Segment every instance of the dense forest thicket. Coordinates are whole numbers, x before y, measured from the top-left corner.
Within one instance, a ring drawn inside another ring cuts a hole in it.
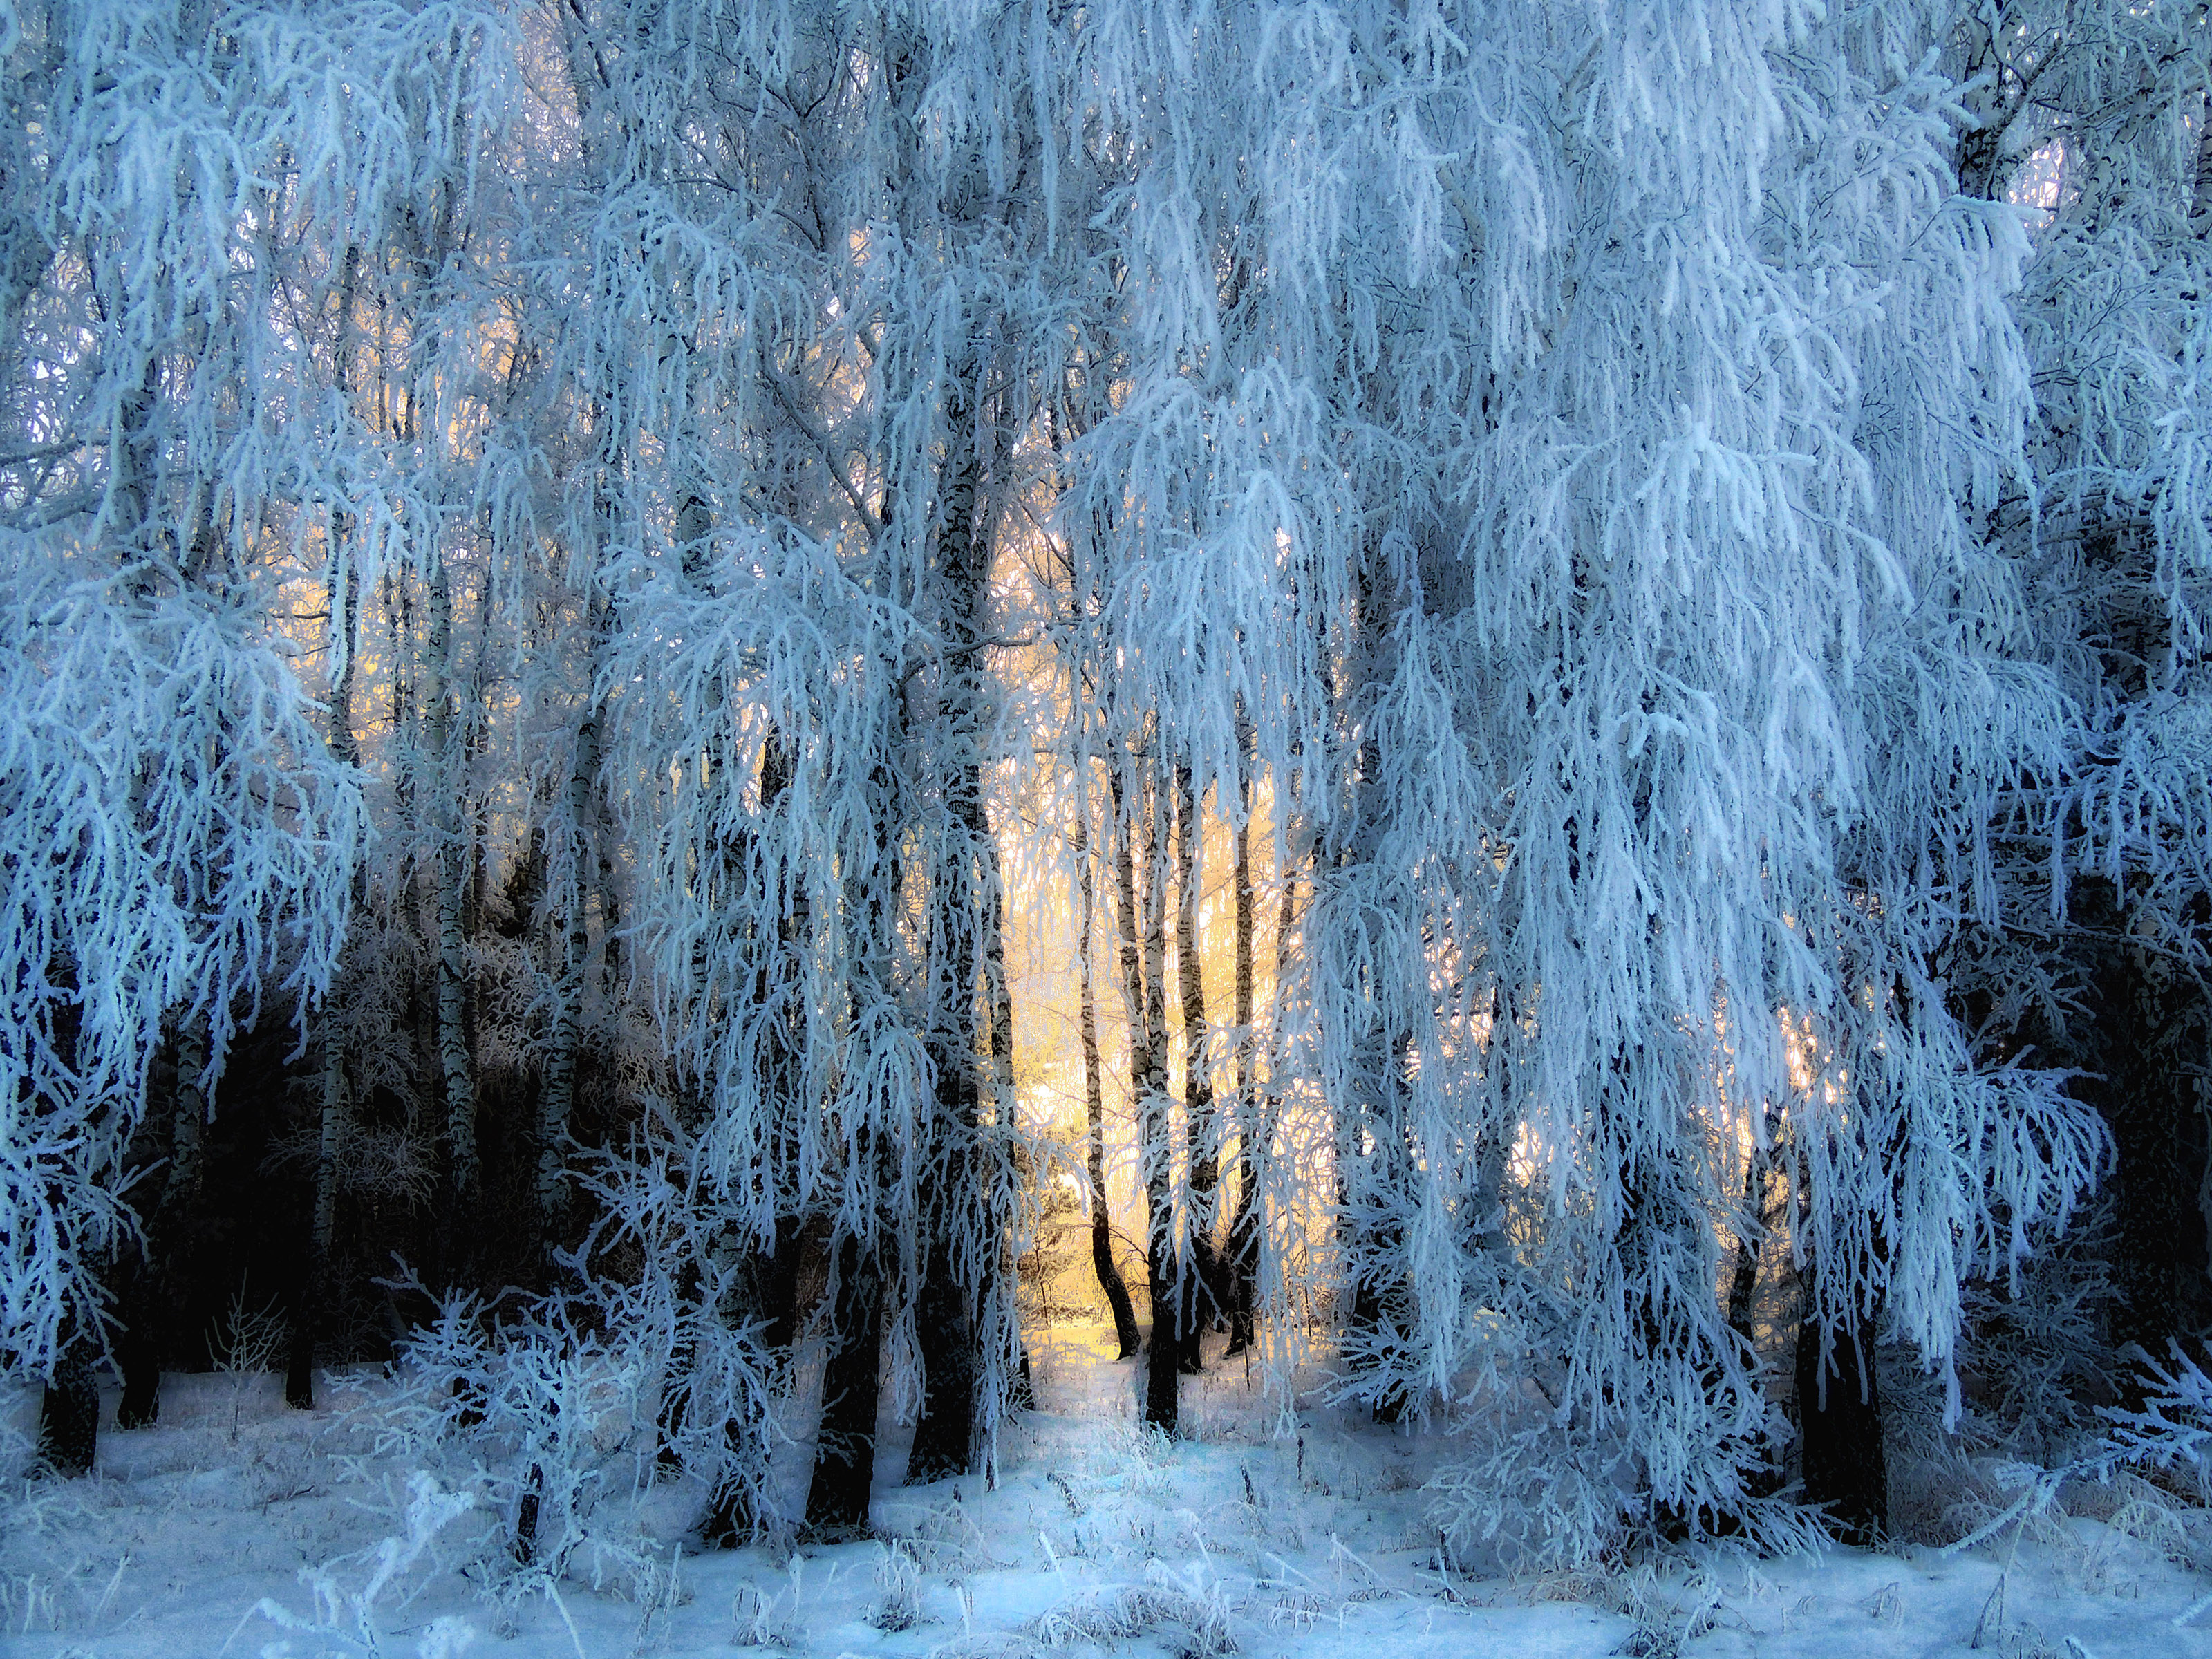
[[[509,1502],[517,1555],[563,1549],[579,1487],[562,1416],[586,1373],[648,1394],[665,1459],[710,1488],[709,1539],[763,1528],[774,1402],[802,1381],[826,1402],[805,1525],[864,1529],[881,1389],[915,1430],[912,1476],[988,1468],[1024,1385],[1024,1255],[1080,1251],[1165,1430],[1209,1329],[1288,1382],[1308,1359],[1376,1417],[1464,1431],[1433,1489],[1447,1539],[1569,1564],[1644,1539],[1862,1540],[1943,1522],[1927,1497],[1968,1452],[1999,1447],[2060,1477],[2193,1457],[2209,1427],[2206,1077],[2212,1026],[2212,132],[2202,0],[0,0],[0,1368],[44,1384],[47,1460],[88,1467],[103,1359],[121,1373],[125,1425],[157,1413],[159,1375],[281,1332],[297,1405],[331,1362],[402,1355]]]

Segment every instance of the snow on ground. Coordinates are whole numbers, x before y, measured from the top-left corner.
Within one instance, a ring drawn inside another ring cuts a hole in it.
[[[376,1374],[331,1377],[325,1411],[286,1413],[273,1377],[172,1376],[158,1427],[105,1435],[94,1478],[38,1486],[0,1515],[0,1655],[8,1659],[174,1659],[350,1654],[607,1659],[785,1652],[813,1659],[1019,1659],[1054,1651],[1146,1656],[1295,1655],[1314,1659],[1575,1659],[1617,1653],[1735,1659],[1889,1659],[1973,1651],[2060,1659],[2212,1659],[2212,1631],[2173,1622],[2209,1586],[2167,1558],[2151,1516],[2124,1529],[2078,1517],[1953,1558],[1911,1546],[1887,1554],[1837,1549],[1820,1560],[1638,1565],[1613,1571],[1476,1582],[1441,1570],[1421,1485],[1449,1447],[1310,1409],[1287,1442],[1268,1437],[1269,1413],[1239,1361],[1185,1384],[1189,1438],[1168,1445],[1137,1429],[1134,1364],[1112,1362],[1109,1330],[1061,1327],[1037,1353],[1039,1411],[1006,1437],[997,1490],[976,1478],[878,1491],[878,1542],[701,1553],[681,1537],[696,1494],[641,1482],[600,1510],[619,1547],[576,1558],[566,1580],[505,1603],[478,1587],[489,1516],[465,1512],[438,1524],[451,1495],[374,1450]]]

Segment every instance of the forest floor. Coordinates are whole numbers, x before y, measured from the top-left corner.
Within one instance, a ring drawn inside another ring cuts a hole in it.
[[[2173,1536],[2143,1521],[2059,1520],[1954,1557],[1918,1547],[1758,1563],[1678,1561],[1599,1572],[1479,1579],[1442,1571],[1424,1483],[1450,1448],[1311,1408],[1285,1441],[1240,1360],[1185,1383],[1185,1437],[1170,1444],[1137,1429],[1136,1363],[1112,1361],[1111,1330],[1060,1327],[1036,1355],[1037,1410],[1005,1436],[997,1489],[974,1476],[915,1488],[895,1485],[904,1449],[887,1445],[875,1505],[877,1541],[703,1553],[682,1535],[699,1495],[641,1481],[602,1502],[594,1528],[612,1544],[577,1553],[559,1583],[485,1587],[487,1515],[461,1514],[410,1558],[409,1495],[436,1497],[410,1469],[374,1452],[378,1374],[331,1376],[321,1412],[285,1412],[273,1377],[172,1376],[157,1427],[103,1433],[98,1473],[84,1480],[16,1486],[0,1510],[0,1656],[41,1659],[308,1659],[325,1654],[530,1659],[684,1659],[754,1648],[817,1659],[1027,1659],[1052,1651],[1206,1659],[1224,1653],[1327,1659],[1582,1659],[1615,1653],[1693,1659],[1891,1659],[1972,1651],[2057,1659],[2212,1659],[2212,1612],[2175,1623],[2212,1585],[2172,1559]]]

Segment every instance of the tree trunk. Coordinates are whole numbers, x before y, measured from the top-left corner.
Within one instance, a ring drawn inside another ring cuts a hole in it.
[[[208,1103],[201,1079],[207,1063],[207,1030],[204,1019],[192,1019],[178,1028],[174,1038],[175,1058],[170,1109],[170,1165],[146,1229],[145,1247],[128,1286],[125,1324],[116,1340],[116,1360],[123,1374],[124,1390],[116,1420],[118,1428],[137,1428],[157,1422],[160,1407],[160,1369],[170,1340],[171,1316],[189,1278],[188,1242],[194,1235],[194,1211],[204,1173],[204,1137]]]
[[[1093,1268],[1114,1317],[1119,1360],[1137,1352],[1142,1342],[1129,1294],[1112,1252],[1110,1220],[1104,1169],[1103,1078],[1097,1033],[1092,955],[1095,907],[1095,883],[1090,855],[1087,810],[1079,810],[1075,828],[1075,849],[1079,897],[1080,1041],[1085,1068],[1086,1115],[1086,1166],[1091,1192],[1091,1239]]]
[[[302,1273],[302,1288],[292,1318],[285,1386],[286,1405],[296,1409],[314,1409],[313,1374],[318,1331],[331,1302],[330,1262],[336,1234],[337,1165],[349,1113],[349,1092],[341,1033],[327,1030],[322,1068],[320,1121],[309,1249]]]
[[[874,1473],[876,1425],[879,1401],[883,1300],[883,1283],[876,1263],[858,1241],[848,1237],[837,1246],[836,1313],[830,1340],[834,1346],[823,1371],[823,1407],[805,1513],[806,1530],[817,1538],[835,1540],[866,1535],[870,1529],[870,1497]]]
[[[1175,1242],[1170,1112],[1164,1058],[1164,863],[1156,790],[1147,789],[1126,744],[1117,744],[1111,777],[1117,827],[1117,868],[1123,988],[1131,1031],[1132,1094],[1137,1117],[1140,1177],[1146,1194],[1147,1286],[1152,1322],[1146,1350],[1146,1420],[1150,1426],[1172,1436],[1178,1429],[1180,1339],[1177,1321],[1180,1280]],[[1139,924],[1134,878],[1134,845],[1141,817],[1146,838],[1147,873],[1143,922]]]
[[[733,1311],[733,1316],[765,1316],[769,1322],[763,1334],[763,1345],[772,1355],[787,1355],[796,1335],[800,1261],[803,1250],[820,1248],[819,1236],[811,1236],[794,1221],[779,1221],[772,1252],[755,1255],[745,1285],[752,1306]],[[726,1472],[717,1487],[700,1529],[702,1540],[711,1547],[738,1547],[750,1540],[760,1521],[751,1504],[751,1487]],[[734,1455],[744,1440],[740,1425],[730,1424],[724,1426],[724,1441]]]
[[[1861,1547],[1876,1547],[1886,1539],[1889,1524],[1887,1466],[1879,1394],[1874,1364],[1876,1322],[1861,1317],[1850,1330],[1826,1331],[1817,1312],[1813,1264],[1808,1261],[1802,1274],[1806,1302],[1797,1339],[1796,1369],[1805,1500],[1827,1508],[1843,1541]]]
[[[923,1401],[909,1454],[907,1480],[921,1484],[965,1473],[970,1468],[975,1395],[980,1382],[979,1347],[964,1294],[950,1264],[943,1261],[948,1241],[941,1235],[933,1241],[924,1266],[916,1316],[916,1340],[923,1358]]]
[[[977,1209],[979,1169],[975,1155],[981,1100],[975,1022],[977,945],[970,859],[942,851],[932,890],[932,981],[950,1000],[933,1018],[929,1043],[936,1073],[936,1152],[922,1195],[921,1220],[927,1243],[922,1264],[915,1328],[923,1371],[922,1403],[909,1454],[908,1480],[929,1481],[968,1471],[971,1459],[976,1392],[981,1381],[981,1355],[970,1285],[963,1282],[960,1256],[988,1245],[967,1236]],[[967,840],[975,830],[965,815],[954,815]],[[971,767],[960,787],[973,790],[980,782]]]
[[[1230,1323],[1229,1357],[1247,1352],[1255,1343],[1254,1308],[1257,1274],[1258,1219],[1255,1138],[1261,1129],[1256,1099],[1256,1054],[1253,1029],[1254,979],[1254,896],[1251,879],[1252,730],[1249,722],[1240,721],[1238,762],[1239,821],[1234,847],[1233,1020],[1237,1028],[1235,1116],[1237,1151],[1235,1169],[1237,1188],[1224,1272]]]
[[[429,811],[437,843],[434,868],[436,873],[438,1057],[442,1084],[449,1185],[456,1208],[446,1224],[466,1235],[468,1219],[476,1208],[482,1175],[476,1121],[475,1081],[466,1028],[467,963],[463,914],[471,872],[465,822],[458,806],[461,780],[453,738],[451,678],[453,647],[451,573],[441,562],[428,580],[431,614],[424,692],[426,746],[437,773]]]
[[[326,996],[321,1012],[322,1043],[319,1135],[309,1244],[303,1275],[304,1289],[292,1323],[286,1380],[286,1403],[296,1409],[313,1409],[313,1378],[319,1326],[332,1299],[329,1266],[335,1238],[337,1162],[349,1122],[350,1100],[343,1030]],[[352,572],[339,563],[339,550],[352,529],[348,516],[337,514],[331,521],[331,568],[327,586],[335,673],[327,718],[326,744],[334,760],[357,769],[362,757],[354,730],[354,699],[357,666],[359,593]],[[351,317],[358,252],[349,248],[342,292],[344,315]],[[356,908],[364,898],[365,883],[358,867],[353,885]],[[346,383],[345,354],[342,347],[337,378],[342,392]]]
[[[1388,1363],[1380,1349],[1386,1323],[1401,1330],[1406,1297],[1407,1269],[1402,1196],[1410,1186],[1406,1123],[1408,1091],[1404,1042],[1387,1029],[1376,1033],[1376,1054],[1371,1073],[1375,1097],[1355,1103],[1340,1119],[1338,1150],[1340,1168],[1350,1170],[1356,1158],[1370,1170],[1357,1189],[1363,1200],[1356,1208],[1347,1183],[1339,1181],[1347,1200],[1340,1205],[1343,1231],[1352,1263],[1352,1296],[1348,1323],[1354,1340],[1370,1341],[1368,1358],[1379,1376]],[[1397,1423],[1413,1402],[1403,1381],[1393,1376],[1375,1384],[1370,1413],[1376,1422]]]
[[[114,1425],[120,1431],[151,1425],[158,1420],[162,1351],[160,1311],[164,1298],[158,1281],[161,1276],[149,1227],[145,1249],[130,1252],[124,1261],[116,1300],[118,1320],[111,1350],[123,1384]]]
[[[1886,1449],[1875,1364],[1879,1307],[1850,1306],[1832,1314],[1823,1308],[1819,1256],[1808,1246],[1799,1267],[1800,1309],[1795,1370],[1797,1419],[1804,1500],[1827,1508],[1841,1540],[1860,1547],[1875,1547],[1887,1536],[1889,1519]],[[1802,1159],[1796,1197],[1802,1237],[1810,1237],[1814,1194]],[[1893,1141],[1880,1163],[1893,1170],[1899,1146]]]
[[[1207,1060],[1207,1025],[1199,948],[1199,851],[1203,832],[1190,767],[1183,761],[1174,768],[1176,861],[1177,888],[1176,953],[1184,1039],[1184,1126],[1188,1184],[1188,1263],[1178,1305],[1179,1364],[1188,1375],[1200,1370],[1202,1332],[1216,1326],[1227,1300],[1213,1237],[1214,1211],[1219,1182],[1212,1087]]]
[[[941,779],[946,823],[930,879],[930,1052],[938,1073],[938,1151],[933,1191],[925,1196],[922,1222],[927,1239],[916,1322],[923,1370],[923,1400],[909,1460],[908,1479],[927,1481],[970,1469],[980,1450],[978,1428],[997,1411],[982,1395],[994,1383],[984,1341],[1001,1285],[995,1196],[987,1187],[990,1162],[979,1156],[987,1097],[997,1127],[1010,1127],[1013,1110],[1012,1017],[1004,975],[1002,901],[997,851],[982,799],[984,771],[980,747],[991,729],[992,704],[983,663],[989,599],[990,543],[980,508],[985,441],[977,429],[983,364],[979,356],[959,366],[944,410],[947,441],[932,544],[945,645],[935,732],[939,754],[951,763]]]
[[[90,1348],[81,1334],[73,1334],[63,1346],[61,1356],[42,1393],[37,1455],[45,1467],[58,1478],[76,1478],[90,1474],[95,1461],[100,1401]]]
[[[118,441],[112,452],[113,539],[125,561],[142,556],[163,533],[155,520],[158,453],[155,425],[160,402],[161,357],[149,354],[143,366],[137,386],[124,398],[118,414]],[[71,1476],[90,1472],[96,1447],[99,1398],[92,1378],[90,1354],[80,1334],[63,1352],[42,1397],[39,1444],[40,1455],[57,1474]],[[150,1296],[134,1307],[126,1303],[117,1358],[124,1365],[131,1425],[152,1422],[158,1414],[158,1364],[146,1328],[152,1313]],[[143,1260],[131,1277],[142,1288],[151,1267]],[[192,1076],[195,1091],[206,1060],[204,1042]],[[148,590],[147,578],[133,577],[132,590],[143,598]]]
[[[570,1130],[582,1033],[582,1007],[590,944],[587,897],[592,889],[593,834],[597,823],[595,799],[601,759],[600,717],[597,684],[605,656],[607,621],[594,584],[586,594],[586,617],[590,639],[584,702],[575,732],[566,790],[570,859],[565,887],[559,973],[554,988],[554,1015],[536,1128],[537,1161],[535,1191],[540,1261],[549,1259],[557,1237],[565,1205],[565,1163],[561,1144]]]
[[[2087,1074],[2075,1085],[2102,1116],[2112,1136],[2116,1168],[2112,1182],[2117,1224],[2112,1335],[2115,1347],[2135,1342],[2163,1364],[2170,1340],[2212,1324],[2212,1255],[2203,1204],[2208,1160],[2206,1127],[2197,1098],[2208,1042],[2212,1042],[2212,1008],[2197,976],[2133,933],[2130,912],[2110,882],[2081,882],[2070,908],[2100,939],[2094,948],[2089,1000],[2094,1023],[2077,1063]],[[2140,1406],[2133,1369],[2121,1370],[2124,1403]]]

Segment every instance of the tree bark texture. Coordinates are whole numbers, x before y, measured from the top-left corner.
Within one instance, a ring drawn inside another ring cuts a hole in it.
[[[88,1474],[94,1466],[100,1401],[89,1346],[78,1335],[68,1344],[42,1392],[38,1440],[38,1457],[46,1468],[59,1478],[75,1478]]]
[[[1178,988],[1184,1035],[1184,1127],[1188,1184],[1189,1258],[1177,1310],[1179,1361],[1185,1373],[1196,1374],[1200,1368],[1202,1332],[1217,1326],[1228,1300],[1213,1238],[1214,1210],[1219,1186],[1213,1092],[1207,1060],[1207,1023],[1199,945],[1200,852],[1203,830],[1189,764],[1180,762],[1174,769]]]
[[[1114,792],[1117,811],[1119,901],[1122,927],[1121,971],[1131,1030],[1132,1093],[1137,1114],[1139,1174],[1146,1194],[1147,1286],[1152,1322],[1146,1352],[1146,1418],[1148,1425],[1170,1436],[1178,1429],[1180,1336],[1176,1323],[1181,1284],[1175,1233],[1175,1199],[1164,1037],[1164,894],[1166,872],[1157,788],[1150,788],[1125,747],[1115,753],[1116,766],[1130,765],[1129,775],[1117,775]],[[1142,921],[1138,921],[1134,845],[1140,832],[1145,838],[1146,873]]]
[[[536,1128],[537,1161],[535,1188],[541,1255],[550,1254],[559,1229],[565,1200],[565,1162],[561,1145],[571,1128],[582,1033],[582,1011],[590,947],[588,896],[592,889],[593,830],[597,826],[596,795],[601,760],[600,711],[597,687],[605,655],[607,617],[593,587],[586,596],[586,626],[591,637],[584,702],[574,736],[569,772],[566,782],[567,832],[572,849],[562,898],[559,969],[554,988],[554,1015]]]
[[[1825,1334],[1817,1316],[1801,1318],[1795,1358],[1805,1501],[1826,1506],[1842,1541],[1861,1547],[1875,1547],[1887,1537],[1889,1522],[1887,1475],[1880,1396],[1875,1368],[1876,1324],[1871,1317],[1859,1320],[1853,1328]],[[1814,1281],[1809,1263],[1803,1274],[1808,1316],[1812,1315]]]
[[[459,809],[460,760],[453,739],[450,684],[453,651],[451,572],[441,565],[428,580],[431,613],[424,690],[426,746],[436,771],[430,819],[436,839],[437,1045],[443,1097],[449,1183],[454,1200],[464,1216],[475,1209],[481,1177],[476,1120],[475,1083],[466,1024],[466,1000],[469,970],[463,916],[471,865],[465,819]]]
[[[823,1370],[823,1407],[805,1513],[807,1532],[822,1539],[838,1539],[866,1535],[870,1529],[870,1497],[874,1474],[876,1425],[879,1399],[884,1285],[874,1258],[858,1241],[847,1237],[837,1247],[836,1300],[830,1340],[834,1346]]]
[[[1098,1041],[1092,955],[1095,910],[1095,878],[1091,862],[1087,809],[1079,811],[1075,829],[1079,908],[1079,961],[1080,981],[1079,1036],[1085,1069],[1086,1120],[1086,1170],[1091,1192],[1090,1233],[1093,1268],[1114,1318],[1119,1360],[1139,1352],[1142,1340],[1127,1289],[1114,1256],[1105,1174],[1102,1062]]]
[[[1234,841],[1233,1021],[1237,1030],[1234,1126],[1237,1137],[1236,1193],[1223,1271],[1230,1329],[1229,1355],[1243,1353],[1253,1346],[1259,1219],[1254,1137],[1261,1131],[1256,1097],[1256,1049],[1253,1025],[1254,986],[1254,896],[1251,876],[1252,733],[1249,722],[1242,722],[1239,733],[1238,775],[1240,817]]]

